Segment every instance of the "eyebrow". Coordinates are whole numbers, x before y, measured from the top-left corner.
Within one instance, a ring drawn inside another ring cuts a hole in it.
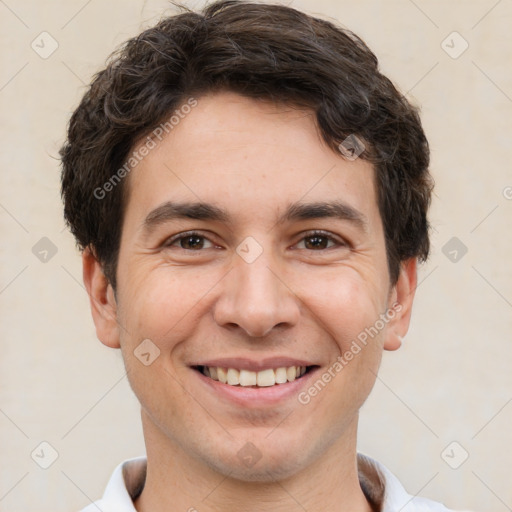
[[[151,211],[146,217],[143,223],[143,231],[149,233],[159,225],[177,219],[187,219],[217,221],[227,223],[232,223],[232,216],[225,210],[209,203],[199,202],[174,202],[168,201]],[[334,201],[306,203],[297,202],[291,204],[279,218],[276,224],[282,224],[286,222],[326,218],[333,218],[350,222],[363,231],[368,231],[368,219],[364,214],[353,207],[339,200]]]

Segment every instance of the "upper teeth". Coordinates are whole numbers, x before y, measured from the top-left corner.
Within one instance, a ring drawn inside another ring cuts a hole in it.
[[[232,368],[214,367],[208,367],[204,366],[201,371],[207,376],[222,383],[237,386],[255,386],[266,387],[293,381],[297,378],[305,374],[306,370],[306,366],[300,366],[282,367],[274,369],[266,369],[258,372],[246,370],[240,370]]]

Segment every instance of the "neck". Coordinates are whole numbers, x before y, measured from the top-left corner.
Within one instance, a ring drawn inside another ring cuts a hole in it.
[[[356,445],[357,419],[337,442],[327,448],[311,465],[289,477],[282,479],[270,478],[264,482],[243,481],[220,473],[205,465],[202,461],[187,454],[160,431],[143,413],[143,425],[146,442],[148,466],[144,490],[134,503],[138,512],[162,512],[172,510],[192,512],[226,512],[243,510],[249,512],[302,512],[306,510],[310,512],[371,512],[371,507],[361,489],[358,476]]]

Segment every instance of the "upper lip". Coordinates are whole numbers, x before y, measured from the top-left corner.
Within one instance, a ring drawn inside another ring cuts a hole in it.
[[[258,372],[265,369],[275,369],[283,367],[302,366],[314,366],[315,364],[310,361],[283,356],[281,357],[269,357],[256,360],[248,358],[240,357],[219,358],[201,361],[192,364],[189,366],[198,366],[217,367],[238,369]]]

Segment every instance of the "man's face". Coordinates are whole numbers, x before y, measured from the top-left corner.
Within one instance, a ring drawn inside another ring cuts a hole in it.
[[[118,262],[116,300],[118,329],[108,344],[121,347],[131,385],[141,404],[146,432],[154,443],[185,454],[221,473],[248,480],[290,476],[316,462],[338,443],[354,442],[358,411],[373,386],[383,348],[389,348],[393,321],[382,323],[382,317],[397,299],[396,288],[390,286],[382,221],[379,214],[372,165],[360,159],[352,161],[334,153],[320,140],[312,113],[247,99],[230,92],[200,97],[197,104],[131,173]],[[380,320],[378,333],[370,337],[348,363],[344,357],[341,370],[333,364],[348,352],[360,334]],[[213,367],[212,376],[222,380],[224,367],[232,384],[239,372],[244,384],[259,380],[261,386],[231,385],[201,373],[203,367]],[[177,216],[173,205],[207,203],[211,208],[191,208],[190,217]],[[307,373],[294,379],[294,366],[307,367]],[[318,383],[330,368],[331,379],[322,386]],[[273,377],[288,382],[269,386]],[[338,209],[321,208],[326,203],[339,205]],[[317,392],[308,391],[317,383]]]

